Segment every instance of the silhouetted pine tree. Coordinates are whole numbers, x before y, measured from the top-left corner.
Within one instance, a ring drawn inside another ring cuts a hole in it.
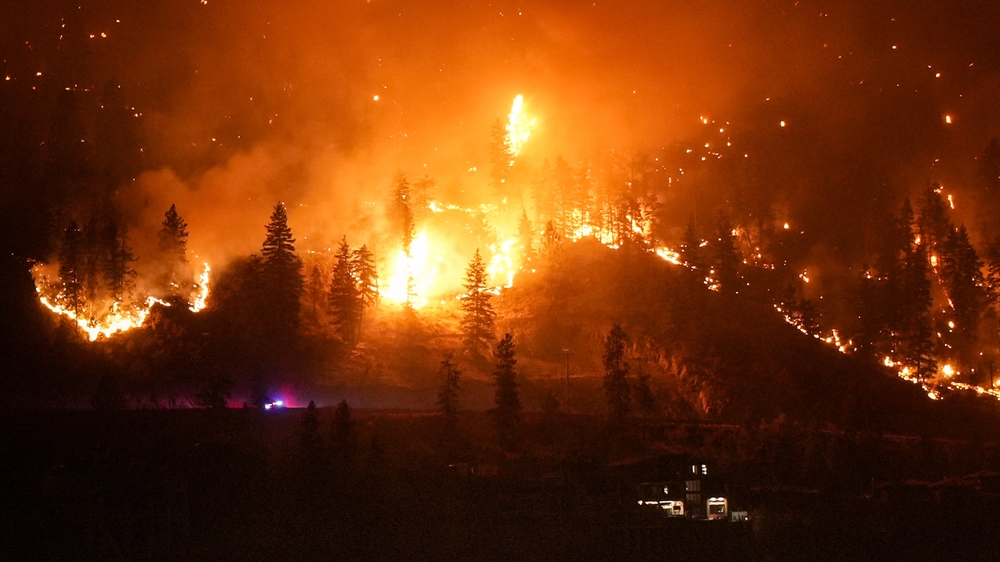
[[[101,278],[110,259],[115,245],[113,241],[106,241],[102,239],[102,232],[95,217],[91,219],[82,232],[83,280],[83,289],[85,313],[94,321],[94,313],[101,287]]]
[[[437,406],[448,422],[449,426],[454,425],[459,407],[460,376],[461,372],[453,362],[453,357],[450,352],[445,355],[440,364],[439,374],[443,377],[442,385],[439,391]]]
[[[644,415],[651,415],[657,412],[657,402],[649,383],[651,376],[641,371],[635,381],[634,389],[638,410]]]
[[[338,334],[344,342],[351,344],[355,342],[358,334],[362,304],[361,296],[356,285],[356,280],[352,274],[351,251],[345,236],[342,240],[337,252],[337,259],[332,280],[328,299],[330,310]]]
[[[996,306],[1000,307],[1000,235],[998,235],[988,247],[986,257],[987,273],[984,280],[989,300]]]
[[[334,459],[340,466],[345,467],[353,462],[356,450],[356,436],[350,408],[346,400],[342,400],[336,408],[330,434],[331,450]]]
[[[171,286],[171,295],[178,296],[182,293],[181,286],[182,280],[178,279],[178,270],[188,263],[186,256],[186,245],[188,237],[187,225],[177,212],[175,205],[171,205],[165,213],[158,236],[158,249],[164,266],[164,284]]]
[[[614,427],[621,427],[631,410],[631,390],[627,378],[629,371],[629,365],[625,357],[625,351],[627,336],[624,331],[619,325],[615,324],[607,335],[603,357],[603,362],[605,370],[603,385],[607,404],[609,420]]]
[[[114,302],[120,303],[131,293],[137,273],[132,266],[137,260],[127,243],[127,231],[123,224],[120,228],[114,221],[108,223],[105,229],[103,238],[108,252],[104,265],[104,278],[108,293]]]
[[[688,222],[685,231],[681,240],[680,250],[681,260],[689,267],[697,271],[703,277],[706,272],[704,270],[704,258],[701,246],[701,241],[696,233],[694,219],[692,216]]]
[[[320,427],[319,414],[316,405],[314,401],[310,401],[306,409],[302,414],[300,426],[300,444],[304,458],[311,465],[317,465],[322,457],[322,441],[319,431]]]
[[[392,201],[393,212],[399,229],[402,249],[407,258],[412,256],[412,246],[415,236],[414,217],[412,209],[411,189],[406,177],[402,172],[398,172],[393,180],[394,186]],[[415,285],[412,275],[408,274],[406,299],[404,304],[407,308],[411,308],[413,299],[415,295]]]
[[[495,314],[491,302],[492,295],[487,291],[485,266],[477,249],[471,262],[466,272],[465,285],[466,292],[465,297],[461,302],[464,315],[461,321],[461,327],[464,335],[467,349],[476,356],[480,356],[483,349],[488,349],[493,336]]]
[[[177,212],[174,203],[165,213],[160,232],[158,234],[158,242],[160,251],[167,257],[177,263],[187,263],[186,252],[186,244],[188,237],[187,224],[180,216]]]
[[[985,302],[985,296],[982,288],[984,284],[982,273],[983,264],[969,240],[966,229],[964,225],[951,231],[944,242],[940,258],[940,276],[952,307],[951,317],[956,325],[951,333],[954,337],[949,339],[958,359],[967,367],[973,366],[973,349],[977,336],[982,307]]]
[[[935,375],[938,368],[933,358],[932,323],[930,313],[932,301],[928,259],[925,244],[922,243],[907,255],[904,270],[905,277],[903,283],[906,307],[905,312],[906,321],[902,328],[902,361],[919,380],[926,380]]]
[[[494,353],[496,364],[494,375],[495,394],[494,401],[496,407],[493,412],[504,447],[512,444],[521,420],[521,404],[517,387],[515,366],[517,362],[515,355],[515,345],[511,334],[507,333],[498,343]]]
[[[878,282],[869,267],[865,265],[859,281],[859,288],[857,304],[859,320],[858,327],[854,339],[858,353],[870,359],[874,358],[882,341],[882,337],[885,327],[885,322],[882,316],[883,307],[880,299]]]
[[[287,213],[283,203],[279,203],[275,207],[266,228],[267,234],[262,247],[262,280],[266,288],[267,311],[270,318],[268,326],[274,341],[280,344],[285,343],[297,333],[299,325],[300,299],[305,286],[301,271],[302,263],[295,253],[294,239],[287,223]]]
[[[327,290],[325,289],[322,277],[322,273],[318,265],[314,265],[310,272],[306,292],[310,308],[311,317],[313,322],[319,322],[319,311],[326,306],[326,296]]]
[[[738,292],[743,285],[739,270],[742,260],[736,246],[736,238],[732,231],[732,226],[728,218],[724,213],[720,213],[717,219],[715,239],[709,244],[712,266],[715,272],[714,277],[717,281],[721,290],[730,293]]]
[[[944,243],[949,233],[953,230],[948,211],[948,206],[940,195],[941,188],[940,184],[936,183],[927,188],[922,195],[917,224],[918,230],[924,244],[928,244],[928,253],[935,256],[941,252],[941,247]]]
[[[573,231],[574,225],[572,213],[574,209],[579,209],[580,205],[577,200],[578,191],[576,178],[573,170],[561,155],[556,158],[552,171],[552,179],[557,203],[556,214],[553,218],[557,231],[564,238]]]
[[[378,275],[374,256],[370,250],[368,250],[366,245],[362,245],[361,247],[353,252],[351,265],[353,274],[357,282],[359,292],[363,307],[366,308],[378,304]]]
[[[994,198],[1000,196],[1000,143],[995,136],[989,142],[982,155],[978,158],[979,164],[976,173],[977,187],[985,193],[987,197]]]
[[[83,260],[81,244],[81,233],[79,227],[75,221],[71,221],[64,231],[59,253],[59,275],[62,286],[62,294],[68,308],[78,316],[83,309]]]

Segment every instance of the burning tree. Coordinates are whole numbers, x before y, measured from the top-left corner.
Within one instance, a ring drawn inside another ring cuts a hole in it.
[[[465,337],[466,347],[477,357],[481,355],[481,350],[488,347],[493,335],[495,315],[491,301],[492,294],[487,291],[485,267],[478,248],[466,272],[465,285],[466,292],[461,303],[464,314],[461,324]]]
[[[75,221],[71,221],[64,232],[59,253],[59,276],[62,286],[62,295],[74,315],[79,316],[83,303],[83,269],[81,243],[81,233],[79,227]]]
[[[981,309],[985,299],[982,288],[984,283],[982,272],[983,265],[969,239],[964,225],[949,232],[942,247],[940,275],[952,309],[949,333],[953,335],[949,340],[959,359],[967,366],[971,366],[981,313]]]
[[[415,236],[414,218],[412,206],[411,188],[404,173],[398,172],[393,180],[395,185],[392,198],[392,207],[401,237],[402,250],[408,262],[412,257],[412,247]],[[413,299],[415,295],[415,283],[412,273],[407,270],[405,306],[410,309],[413,305]]]

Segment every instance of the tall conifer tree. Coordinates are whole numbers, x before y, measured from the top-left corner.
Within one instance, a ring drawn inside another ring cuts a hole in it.
[[[301,272],[302,263],[296,254],[291,230],[287,223],[287,213],[283,202],[275,206],[266,229],[267,234],[262,247],[262,279],[267,289],[266,294],[270,305],[268,310],[271,320],[268,327],[273,331],[276,341],[282,342],[295,335],[299,326],[300,299],[304,289],[304,280]]]
[[[465,284],[466,294],[461,303],[464,314],[461,325],[465,338],[466,347],[476,356],[480,356],[481,352],[488,347],[493,335],[495,313],[490,302],[492,295],[487,291],[485,266],[477,249],[471,262],[466,272]]]

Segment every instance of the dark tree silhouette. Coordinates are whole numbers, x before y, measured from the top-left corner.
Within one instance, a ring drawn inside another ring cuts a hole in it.
[[[267,290],[267,311],[271,319],[267,326],[276,343],[286,342],[297,333],[299,325],[300,299],[304,289],[301,260],[296,255],[292,233],[287,223],[287,214],[283,202],[276,205],[266,228],[267,234],[262,247],[262,280]]]
[[[716,237],[709,246],[713,267],[715,272],[714,277],[723,291],[730,293],[738,292],[743,286],[739,271],[742,260],[736,246],[736,238],[733,232],[732,224],[724,213],[719,213],[716,224]]]
[[[515,366],[517,362],[515,355],[515,345],[511,334],[507,333],[498,343],[494,355],[496,362],[494,374],[495,395],[494,400],[496,406],[493,412],[500,434],[502,442],[506,446],[512,444],[514,436],[521,420],[521,406],[519,394],[517,387]]]
[[[950,330],[951,347],[965,367],[974,367],[974,346],[977,336],[982,307],[985,302],[985,295],[983,291],[984,280],[982,274],[983,265],[969,240],[965,225],[949,232],[942,247],[940,262],[940,276],[952,308],[950,316],[955,325]]]
[[[414,214],[413,215],[411,188],[404,173],[398,172],[393,179],[394,187],[392,197],[392,212],[398,228],[403,252],[409,258],[412,254],[412,244],[415,237]],[[411,308],[413,299],[415,295],[415,287],[412,275],[408,275],[406,300],[404,304],[406,308]]]
[[[443,377],[442,385],[439,391],[437,406],[450,425],[454,424],[459,407],[460,376],[461,372],[454,363],[452,353],[448,352],[442,360],[440,364],[439,374]]]
[[[984,279],[988,297],[991,303],[1000,308],[1000,234],[989,245],[987,250],[986,257],[987,274]]]
[[[976,174],[976,178],[978,186],[987,196],[994,198],[1000,196],[1000,143],[995,136],[990,141],[983,153],[979,158],[979,164]]]
[[[131,293],[137,273],[132,266],[137,260],[127,242],[127,231],[124,225],[119,228],[115,222],[109,222],[105,229],[103,238],[108,251],[107,257],[104,263],[104,277],[109,295],[116,304],[121,302]]]
[[[310,271],[309,279],[307,285],[306,292],[308,301],[310,308],[311,318],[313,322],[319,323],[319,311],[326,307],[326,297],[327,291],[324,286],[322,273],[318,265],[314,265]]]
[[[306,409],[302,414],[300,426],[300,444],[303,455],[308,463],[316,465],[322,456],[322,439],[319,433],[320,426],[319,413],[314,401],[310,401]]]
[[[356,341],[359,329],[362,306],[361,296],[352,273],[351,252],[345,236],[342,240],[337,252],[337,259],[331,284],[328,300],[331,314],[335,324],[337,333],[344,342],[352,344]]]
[[[904,271],[903,290],[905,307],[903,312],[904,321],[901,327],[902,341],[900,348],[904,366],[909,367],[914,376],[920,380],[927,380],[936,374],[937,365],[932,356],[933,346],[932,335],[933,331],[930,310],[932,304],[931,287],[929,276],[929,263],[926,251],[926,244],[918,244],[912,252],[908,252],[904,262]]]
[[[631,409],[631,391],[627,378],[629,371],[629,366],[625,356],[625,349],[628,337],[619,325],[615,323],[606,338],[603,362],[605,371],[603,384],[607,404],[609,419],[614,427],[619,427],[623,424]]]
[[[351,270],[357,282],[359,292],[363,307],[363,309],[378,304],[378,275],[376,266],[375,257],[365,244],[352,253]]]
[[[336,408],[330,434],[331,450],[335,460],[343,467],[349,465],[353,462],[356,450],[356,436],[350,408],[346,400],[342,400]]]
[[[170,293],[174,296],[180,296],[182,280],[178,280],[179,269],[188,263],[186,255],[186,245],[188,237],[187,225],[177,212],[174,203],[165,213],[158,236],[158,248],[163,264],[164,284],[171,287]]]
[[[83,284],[84,306],[87,310],[87,315],[94,321],[94,312],[102,285],[101,280],[115,250],[115,242],[111,240],[105,240],[96,218],[92,218],[83,230],[82,242],[83,270]]]
[[[79,227],[75,221],[71,221],[64,232],[59,253],[59,275],[62,286],[62,295],[68,308],[78,316],[83,306],[83,260],[81,244],[81,233]]]
[[[169,259],[177,263],[187,263],[186,252],[186,245],[188,237],[187,224],[177,212],[174,203],[165,213],[161,228],[158,234],[158,242],[160,251]]]
[[[480,356],[483,349],[487,349],[493,336],[495,314],[491,302],[492,295],[487,291],[485,266],[477,249],[471,262],[466,272],[465,285],[466,293],[461,303],[464,315],[461,321],[461,327],[464,335],[467,349],[476,356]]]
[[[921,197],[919,213],[917,220],[917,227],[922,239],[922,243],[928,244],[928,253],[932,255],[939,254],[941,250],[940,246],[944,243],[948,235],[953,229],[950,219],[947,206],[940,194],[942,187],[936,183],[927,188]]]
[[[701,241],[696,233],[694,218],[690,217],[681,241],[680,250],[681,257],[684,263],[692,269],[698,271],[698,275],[704,276],[704,258],[701,246]]]
[[[644,415],[651,415],[657,412],[657,402],[649,383],[651,376],[640,371],[636,379],[634,386],[634,391],[638,410]]]

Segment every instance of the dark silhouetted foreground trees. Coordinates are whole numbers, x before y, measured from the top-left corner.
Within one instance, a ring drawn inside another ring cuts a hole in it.
[[[338,336],[347,344],[352,345],[356,342],[360,327],[361,314],[363,305],[362,296],[357,286],[355,277],[352,272],[352,256],[350,248],[344,237],[336,253],[336,262],[328,299],[330,310]]]
[[[515,357],[515,346],[512,335],[507,333],[498,343],[494,352],[496,362],[494,377],[495,394],[494,398],[495,408],[493,412],[498,428],[502,443],[506,446],[510,446],[514,440],[521,421],[521,406],[515,368],[517,361]]]

